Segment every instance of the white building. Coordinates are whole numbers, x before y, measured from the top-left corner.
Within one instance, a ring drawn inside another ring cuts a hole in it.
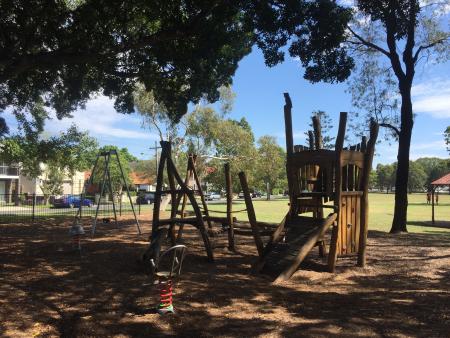
[[[2,163],[0,165],[0,202],[11,202],[12,196],[17,195],[20,184],[20,170],[18,166],[13,165],[9,166]]]
[[[47,180],[48,174],[46,170],[44,165],[42,165],[43,172],[39,177],[35,178],[30,178],[24,175],[20,175],[20,181],[21,193],[41,195],[43,194],[41,187],[42,183]],[[82,193],[85,177],[84,171],[83,173],[78,171],[72,176],[68,173],[65,175],[62,186],[63,194],[72,194],[76,195]]]

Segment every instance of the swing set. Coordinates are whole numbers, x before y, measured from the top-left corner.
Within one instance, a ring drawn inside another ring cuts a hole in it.
[[[93,185],[94,180],[97,170],[101,169],[102,173],[100,183],[100,194],[96,206],[95,216],[93,222],[91,230],[91,235],[94,237],[97,225],[100,209],[101,201],[105,193],[109,192],[111,197],[114,217],[115,224],[118,225],[117,220],[117,211],[111,179],[110,165],[115,160],[119,168],[121,177],[120,177],[122,186],[125,186],[128,199],[130,203],[134,218],[138,233],[141,234],[140,224],[139,224],[131,197],[129,189],[117,151],[113,149],[105,152],[100,152],[97,156],[89,179],[85,184],[82,191],[80,204],[75,217],[76,223],[82,218],[82,209],[88,187]],[[102,159],[103,164],[103,168],[99,168],[100,159]]]

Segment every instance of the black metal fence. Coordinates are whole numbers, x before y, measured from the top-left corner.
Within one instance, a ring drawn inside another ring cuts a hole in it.
[[[82,217],[95,216],[98,206],[98,215],[102,217],[112,217],[114,214],[114,206],[115,206],[117,216],[132,215],[132,206],[126,194],[114,197],[114,205],[110,196],[105,196],[100,198],[99,194],[95,195],[86,195],[83,200],[80,195],[45,196],[41,194],[0,194],[0,222],[3,223],[26,219],[34,221],[38,218],[63,217],[75,217],[82,203]],[[136,214],[147,213],[152,210],[153,205],[147,204],[140,205],[136,203],[136,196],[132,196],[132,201]]]

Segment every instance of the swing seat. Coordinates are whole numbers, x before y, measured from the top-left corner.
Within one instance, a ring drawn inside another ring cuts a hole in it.
[[[175,278],[180,276],[181,272],[182,264],[186,253],[187,247],[184,245],[175,245],[162,253],[159,257],[155,259],[151,258],[150,263],[152,271],[152,276],[167,279]]]

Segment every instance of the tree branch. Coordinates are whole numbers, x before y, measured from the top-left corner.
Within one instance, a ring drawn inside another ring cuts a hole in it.
[[[427,49],[432,47],[438,44],[442,43],[447,40],[448,40],[448,37],[446,37],[433,42],[427,45],[423,46],[419,46],[419,47],[415,53],[413,59],[415,64],[417,62],[420,52]]]
[[[392,130],[396,133],[397,136],[400,136],[400,132],[398,128],[388,123],[380,123],[379,126],[388,128]]]
[[[347,25],[347,27],[354,37],[359,40],[362,44],[378,51],[382,53],[388,57],[390,57],[390,53],[381,47],[369,41],[368,41],[352,30],[350,26]],[[354,43],[356,42],[352,42],[350,43]]]
[[[395,14],[391,13],[390,14],[386,22],[386,37],[387,43],[389,50],[389,54],[388,56],[391,62],[391,64],[395,74],[401,83],[405,78],[405,74],[401,66],[400,60],[399,56],[397,52],[395,36],[395,27],[396,21]]]

